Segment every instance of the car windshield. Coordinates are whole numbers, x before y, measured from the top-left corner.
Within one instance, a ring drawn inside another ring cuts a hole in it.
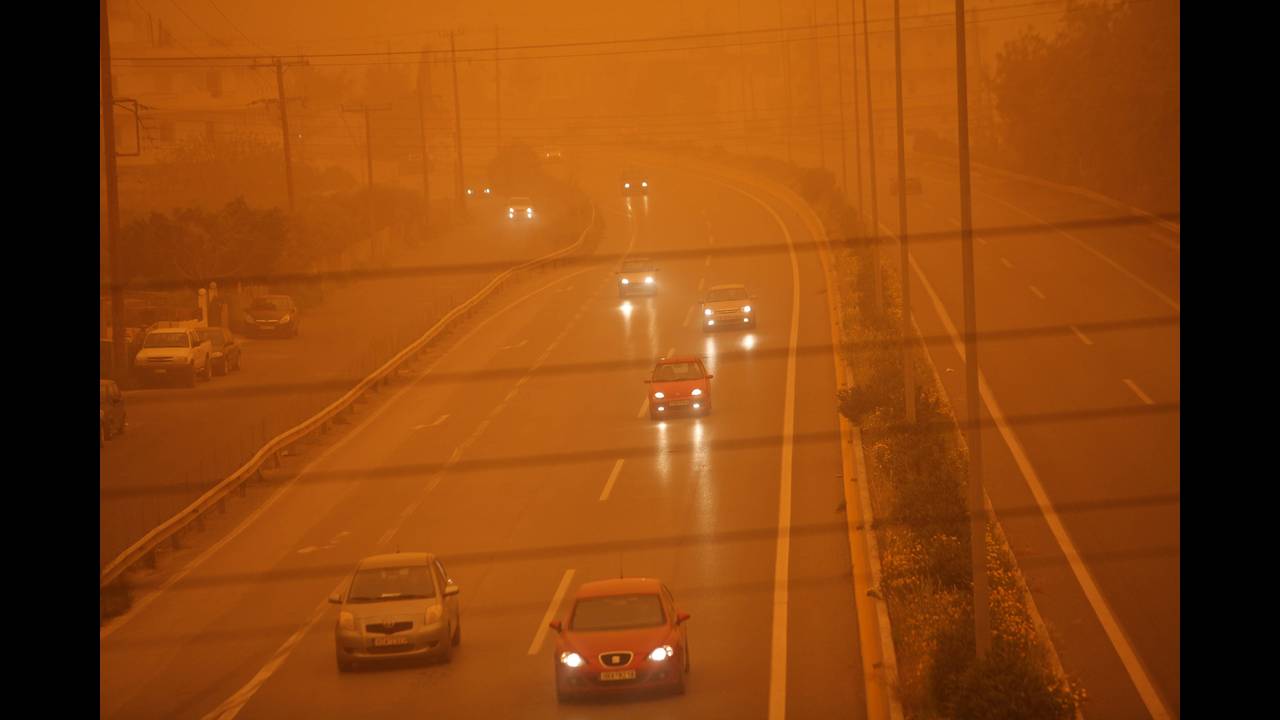
[[[624,262],[622,268],[622,272],[641,272],[652,269],[653,267],[651,262],[647,260],[633,260]]]
[[[569,628],[576,631],[596,631],[658,626],[665,623],[665,615],[658,594],[633,594],[581,599],[576,603]]]
[[[146,348],[183,348],[190,347],[188,336],[187,332],[152,332],[146,336],[143,345]]]
[[[283,298],[265,297],[260,297],[253,300],[251,307],[252,309],[269,310],[283,310],[287,309],[287,303]]]
[[[702,379],[704,375],[702,368],[696,362],[676,362],[658,365],[655,369],[653,376],[654,381],[678,381]]]
[[[736,288],[724,288],[714,289],[710,291],[707,297],[707,302],[712,302],[738,300],[743,300],[747,298],[747,294],[745,288],[740,287]]]
[[[351,589],[347,599],[347,603],[376,602],[386,600],[409,599],[427,599],[436,597],[436,592],[429,567],[425,565],[367,569],[357,572],[352,582]]]

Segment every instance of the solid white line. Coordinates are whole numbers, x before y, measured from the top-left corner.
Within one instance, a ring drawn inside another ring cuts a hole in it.
[[[711,256],[709,253],[706,257],[705,262],[705,266],[709,266],[711,263]]]
[[[688,327],[691,320],[693,314],[694,306],[690,305],[687,312],[683,322],[683,327]]]
[[[715,240],[714,236],[709,235],[708,238],[708,243],[713,245],[714,243],[715,245]]]
[[[271,660],[244,686],[237,692],[211,712],[204,716],[203,720],[232,720],[263,684],[285,661],[299,642],[324,615],[329,604],[327,598],[318,606],[306,624],[289,637],[281,647],[277,649]],[[345,579],[334,588],[333,593],[340,592]]]
[[[1093,345],[1093,342],[1086,336],[1075,326],[1071,325],[1071,329],[1084,345],[1088,346]]]
[[[527,652],[528,655],[534,655],[539,652],[550,623],[558,609],[573,577],[575,569],[567,569],[539,625]]]
[[[517,395],[518,391],[518,387],[513,387],[511,391],[506,395],[503,402],[504,404],[509,402]]]
[[[1029,288],[1033,294],[1034,294],[1040,299],[1045,301],[1046,297],[1037,287],[1033,285],[1029,285]]]
[[[375,546],[381,546],[386,544],[396,532],[398,528],[394,527],[391,527],[380,537]]]
[[[1144,404],[1150,405],[1154,405],[1154,401],[1134,383],[1131,379],[1126,378],[1122,380],[1138,397]]]
[[[1112,644],[1149,713],[1157,720],[1171,717],[1169,712],[1123,630],[1120,626],[1060,519],[1017,437],[1010,428],[982,373],[979,368],[979,394],[991,417],[1010,451],[1048,526],[1094,612]],[[931,299],[935,309],[950,337],[953,345],[963,361],[965,355],[960,336],[943,304],[914,258],[910,256],[910,264]]]
[[[988,241],[984,238],[980,236],[973,236],[975,237],[978,243],[984,246],[988,245]]]
[[[609,495],[616,480],[619,475],[624,463],[624,459],[618,459],[615,463],[599,498],[600,502],[607,500]]]
[[[1005,267],[1009,269],[1014,269],[1014,265],[1005,257],[1001,257],[1000,260]]]
[[[705,284],[705,277],[699,279],[698,290],[700,293],[703,289]]]
[[[647,395],[642,402],[636,416],[638,419],[643,418],[648,406],[649,400]]]

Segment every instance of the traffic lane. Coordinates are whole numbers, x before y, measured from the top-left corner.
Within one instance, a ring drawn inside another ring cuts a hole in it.
[[[370,279],[331,289],[326,304],[304,316],[304,329],[297,339],[245,339],[245,370],[191,389],[152,389],[126,392],[130,422],[127,434],[107,445],[100,465],[102,562],[110,558],[141,534],[194,499],[206,488],[240,465],[261,443],[324,407],[411,339],[425,331],[448,307],[477,290],[494,273],[487,271],[431,276],[430,283],[419,277]],[[445,236],[444,253],[438,248],[424,249],[403,258],[399,266],[501,262],[503,255],[537,255],[541,249],[532,243],[515,244],[490,233],[483,242],[457,242],[457,233]],[[490,222],[480,227],[490,230],[497,226]]]
[[[183,582],[175,586],[103,644],[104,653],[124,653],[125,662],[110,665],[129,669],[103,676],[104,697],[128,694],[134,701],[121,709],[121,717],[162,708],[164,717],[178,711],[171,697],[201,693],[201,697],[223,699],[251,676],[317,602],[324,599],[336,583],[377,540],[421,490],[421,478],[415,473],[379,472],[342,447],[320,467],[334,472],[304,479],[273,508]],[[393,458],[406,443],[422,458],[422,448],[433,449],[435,445],[421,443],[414,428],[426,422],[443,407],[468,405],[453,398],[446,403],[428,401],[430,397],[458,392],[449,385],[424,383],[410,388],[410,396],[388,408],[351,446],[359,445],[368,456]],[[295,565],[310,559],[296,551],[321,544],[345,530],[351,543],[339,546],[332,557],[341,560],[316,582],[308,583],[305,572],[300,579]],[[172,637],[173,627],[199,627],[202,622],[234,641],[221,655]],[[226,581],[237,578],[269,578],[284,578],[266,608],[262,607],[261,587]],[[275,619],[248,636],[242,627],[226,629],[227,617],[262,619]],[[168,649],[162,663],[139,666],[136,651]],[[429,465],[446,462],[451,448],[444,446],[426,459]],[[448,364],[452,357],[444,356],[441,374],[471,369],[471,365]],[[324,520],[312,536],[303,537],[316,517]],[[225,676],[214,672],[220,661],[232,668]],[[475,386],[467,389],[469,401],[481,396]],[[467,426],[460,422],[444,426],[444,432]],[[370,482],[377,481],[377,492],[367,496]],[[239,612],[224,616],[220,608],[236,608]],[[268,556],[280,562],[263,565]],[[210,687],[210,677],[223,681]],[[137,678],[139,671],[150,677]]]
[[[1026,212],[1016,213],[1019,224],[1046,222],[1068,225],[1061,230],[1079,237],[1133,271],[1177,301],[1180,297],[1180,243],[1177,236],[1144,216],[1079,194],[976,169],[973,175],[975,188],[988,195],[987,200],[1003,199]],[[923,159],[922,165],[953,185],[957,180],[955,166],[942,161]],[[1155,214],[1179,213],[1180,208],[1159,208]],[[1091,226],[1077,230],[1068,226],[1074,222],[1088,222]]]
[[[552,522],[550,528],[545,528],[533,534],[530,540],[517,543],[517,547],[527,547],[536,542],[547,542],[546,536],[547,532],[562,533],[552,537],[552,541],[559,540],[562,544],[575,539],[580,542],[583,534],[581,527],[585,520],[595,517],[588,513],[571,512],[565,522]],[[505,413],[496,419],[493,431],[495,437],[521,438],[529,432],[529,428],[555,427],[550,422],[530,422],[524,417]],[[581,426],[585,431],[601,424],[589,416],[599,407],[613,406],[616,418],[633,425],[640,424],[647,431],[655,430],[646,421],[636,419],[630,412],[630,403],[626,401],[626,412],[617,413],[618,407],[624,402],[617,402],[610,404],[592,404],[583,409],[588,415]],[[576,387],[577,379],[573,377],[561,377],[552,375],[547,379],[553,386],[547,389],[551,398],[561,397],[572,392],[571,388]],[[556,518],[557,509],[563,507],[564,501],[558,498],[553,493],[549,496],[545,509],[537,512],[530,512],[528,517],[532,519]],[[602,472],[593,477],[591,482],[576,495],[585,500],[588,505],[599,502],[595,493],[602,476]],[[513,402],[517,403],[529,402],[536,411],[559,408],[563,411],[569,409],[550,401],[544,403],[535,398],[525,400],[527,394],[523,392]],[[465,489],[468,494],[489,497],[497,495],[509,495],[511,491],[505,492],[482,492],[475,481],[458,482],[457,487]],[[622,517],[630,522],[640,522],[640,530],[648,530],[652,533],[652,526],[646,513],[636,513],[631,508]],[[586,343],[575,355],[581,352],[588,352],[599,344],[600,332],[593,330],[586,333],[582,341]],[[685,526],[678,517],[665,522],[665,518],[657,517],[658,526],[668,528]],[[537,668],[542,669],[541,673],[535,672],[535,682],[540,684],[547,682],[545,657],[543,662],[537,663]],[[626,386],[630,384],[614,383],[615,389],[625,397],[635,398],[635,390],[631,390]],[[601,536],[616,522],[609,521],[596,532],[587,532],[586,535],[593,538]],[[602,315],[607,327],[612,326],[616,328],[617,320],[607,309]],[[532,393],[541,388],[542,382],[536,380],[529,383],[527,392]],[[508,431],[504,431],[502,424],[509,419],[516,424]],[[604,575],[611,576],[614,569],[611,557]],[[483,710],[475,706],[476,699],[471,696],[469,706],[472,711]],[[564,487],[567,481],[561,478],[557,478],[556,487]],[[545,449],[546,442],[539,441],[532,444],[536,447]],[[672,496],[669,492],[659,495],[669,503]],[[631,553],[623,553],[628,557],[624,561],[627,565],[631,565]],[[549,442],[560,439],[561,434],[553,434]],[[449,537],[458,537],[454,533],[446,532],[442,534]],[[504,589],[502,595],[507,598],[511,593]],[[453,483],[446,483],[440,487],[454,487]],[[674,589],[680,586],[669,579]],[[503,475],[502,480],[511,482],[509,477]],[[554,387],[555,384],[562,384],[561,390]],[[766,559],[769,553],[758,553]],[[673,421],[670,425],[674,426],[682,421]],[[660,474],[664,471],[660,467],[655,470]],[[608,432],[605,437],[612,437],[614,433]],[[621,494],[623,486],[620,482],[619,490]],[[712,568],[721,563],[711,563]],[[497,577],[496,572],[487,577]],[[540,620],[540,616],[532,622],[536,623]],[[451,568],[451,572],[461,572]],[[667,472],[671,472],[671,468],[667,467]],[[575,441],[574,446],[581,444]],[[491,581],[487,579],[486,586]]]

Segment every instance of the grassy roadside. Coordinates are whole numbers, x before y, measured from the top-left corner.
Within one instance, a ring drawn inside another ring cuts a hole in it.
[[[877,314],[873,307],[872,252],[856,210],[847,206],[829,173],[796,168],[772,159],[732,159],[721,155],[713,158],[780,181],[802,197],[822,221],[833,241],[833,257],[843,303],[844,358],[853,371],[853,385],[838,398],[841,412],[862,430],[882,572],[881,589],[889,608],[898,667],[899,697],[907,718],[1041,718],[1065,720],[1076,716],[1085,697],[1082,687],[1061,675],[1042,629],[1037,626],[1020,572],[997,521],[987,527],[987,562],[993,635],[991,651],[982,662],[975,662],[968,514],[966,508],[967,452],[954,415],[920,344],[912,344],[910,359],[918,386],[916,425],[904,424],[899,278],[887,269],[883,275],[885,309]]]

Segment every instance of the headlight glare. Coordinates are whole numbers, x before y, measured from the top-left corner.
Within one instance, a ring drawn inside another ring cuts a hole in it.
[[[691,394],[694,396],[699,396],[702,394],[702,390],[699,388],[694,388]]]
[[[621,280],[621,284],[625,285],[629,285],[631,281],[627,278],[622,278]]]
[[[673,648],[669,645],[665,645],[655,648],[648,656],[649,660],[656,662],[662,662],[666,660],[674,654]]]
[[[745,305],[741,310],[745,313],[749,313],[752,311],[752,307],[750,305]]]
[[[665,394],[660,391],[658,391],[654,393],[654,397],[657,399],[661,399],[665,398]]]
[[[585,660],[576,652],[562,652],[560,655],[560,662],[570,668],[577,668],[581,667],[585,664]]]
[[[710,308],[705,308],[704,310],[704,314],[705,316],[709,316],[713,315],[713,310]]]
[[[651,276],[646,276],[644,282],[647,284],[653,284],[655,279]]]

